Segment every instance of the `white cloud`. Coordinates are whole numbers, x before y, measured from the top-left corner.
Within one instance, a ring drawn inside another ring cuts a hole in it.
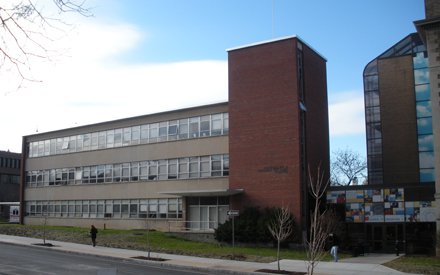
[[[356,135],[365,133],[365,122],[364,103],[363,92],[357,91],[350,91],[346,92],[341,92],[336,94],[332,93],[330,94],[329,107],[329,115],[330,133],[331,137],[347,135]]]
[[[223,101],[227,101],[227,62],[211,60],[180,62],[163,64],[109,65],[109,59],[134,47],[144,35],[131,25],[107,25],[83,24],[77,28],[64,39],[57,42],[60,48],[69,48],[68,55],[62,56],[55,62],[40,62],[32,67],[36,77],[43,83],[27,83],[26,87],[9,93],[1,94],[0,107],[0,121],[3,133],[0,137],[0,150],[21,151],[21,137],[36,132],[43,132],[115,119]]]

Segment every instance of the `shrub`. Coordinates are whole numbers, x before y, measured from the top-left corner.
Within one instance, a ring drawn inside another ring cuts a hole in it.
[[[239,217],[234,217],[235,229],[235,241],[245,243],[257,243],[272,242],[273,238],[270,233],[267,226],[269,221],[273,219],[277,208],[266,208],[262,210],[257,207],[249,207],[244,209]],[[232,242],[232,219],[229,219],[224,223],[218,226],[218,227],[215,231],[215,240],[223,242]]]

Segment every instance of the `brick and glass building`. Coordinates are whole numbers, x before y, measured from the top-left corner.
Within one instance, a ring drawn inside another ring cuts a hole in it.
[[[287,206],[295,216],[299,228],[305,228],[307,213],[307,194],[305,189],[308,167],[313,171],[319,166],[329,175],[329,143],[326,77],[326,60],[298,37],[294,36],[228,49],[229,75],[229,102],[171,111],[31,135],[23,137],[24,160],[22,169],[23,177],[21,186],[22,222],[29,224],[40,224],[43,216],[48,215],[48,224],[86,226],[92,224],[114,228],[145,228],[147,218],[151,227],[163,230],[211,230],[226,220],[228,209],[241,210],[248,206],[270,207],[275,206]]]
[[[399,249],[408,253],[435,253],[436,233],[436,225],[439,215],[435,194],[438,194],[439,152],[438,114],[440,110],[438,80],[438,63],[439,33],[437,16],[437,38],[426,39],[424,33],[411,33],[374,59],[365,67],[363,75],[364,84],[368,173],[368,184],[363,186],[343,187],[332,187],[326,201],[345,214],[346,226],[345,238],[348,245],[354,246],[358,244],[364,246],[371,252],[395,252],[397,242]],[[427,1],[427,17],[430,13],[435,1]],[[416,22],[417,27],[434,22],[429,19]]]
[[[20,174],[21,158],[21,154],[7,151],[0,151],[0,214],[0,218],[7,220],[9,217],[9,210],[11,205],[18,205],[19,200],[20,186]]]

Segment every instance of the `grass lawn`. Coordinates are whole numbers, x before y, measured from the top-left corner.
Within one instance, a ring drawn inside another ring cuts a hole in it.
[[[438,275],[440,274],[440,258],[431,257],[423,256],[404,256],[392,261],[385,264],[384,265],[391,268],[404,272],[421,274]]]
[[[276,260],[276,249],[269,247],[261,247],[237,245],[234,250],[230,244],[219,244],[191,241],[179,238],[160,231],[151,231],[147,234],[146,230],[136,230],[98,229],[97,245],[102,246],[131,249],[143,251],[148,251],[148,238],[151,251],[156,252],[216,258],[228,258],[233,254],[244,260],[262,262],[271,262]],[[50,226],[46,226],[46,239],[88,244],[90,243],[89,228]],[[22,225],[10,224],[0,224],[0,234],[5,234],[38,238],[42,238],[43,234],[43,226]],[[293,259],[306,260],[306,254],[304,250],[282,249],[280,252],[280,258],[285,259]],[[331,261],[330,255],[326,255],[323,261]]]

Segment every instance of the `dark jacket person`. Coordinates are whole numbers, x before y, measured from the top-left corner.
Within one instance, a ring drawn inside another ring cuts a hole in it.
[[[92,243],[95,248],[96,245],[96,239],[98,231],[97,228],[93,225],[91,225],[90,235],[92,240]]]

